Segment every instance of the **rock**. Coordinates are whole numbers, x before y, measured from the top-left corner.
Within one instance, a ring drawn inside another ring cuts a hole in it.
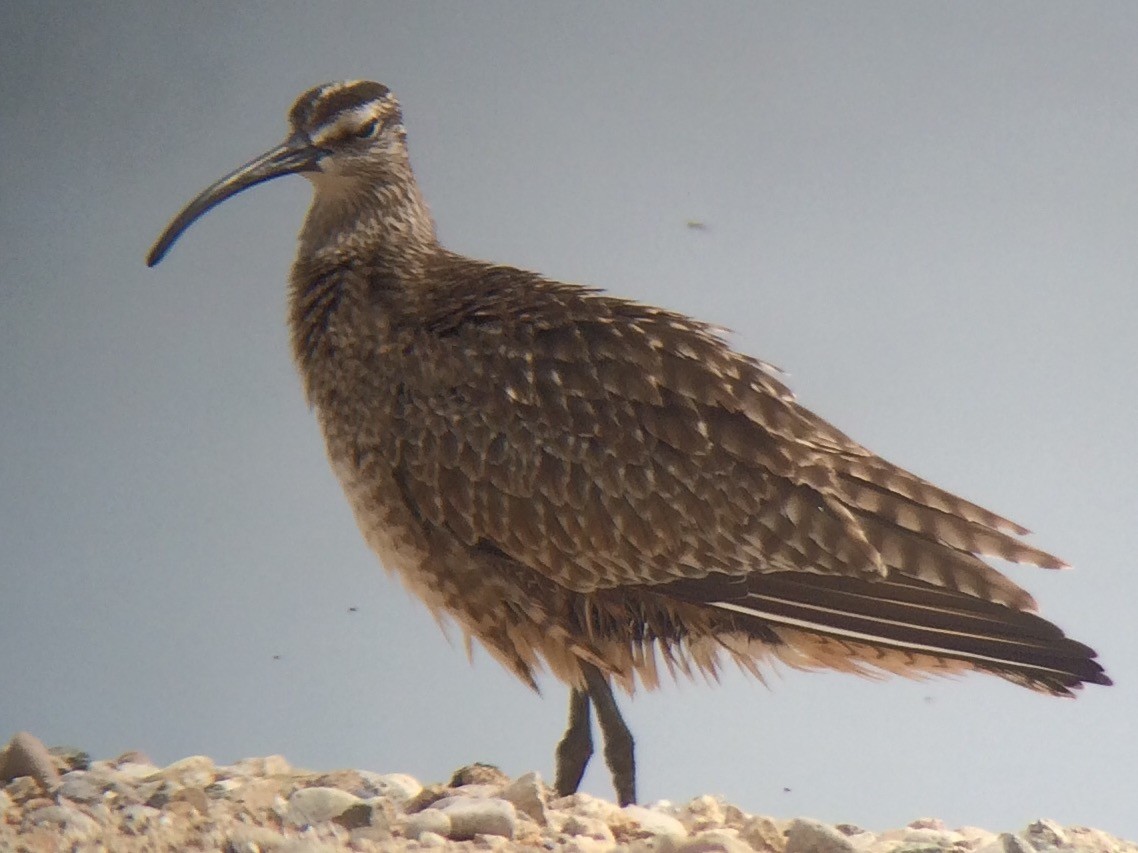
[[[310,787],[297,790],[288,799],[288,804],[285,821],[297,826],[306,826],[331,820],[338,817],[350,808],[363,802],[352,793],[331,787]]]
[[[613,803],[582,793],[577,793],[553,801],[549,804],[552,809],[573,814],[579,816],[599,819],[607,823],[619,820],[622,809]],[[656,810],[660,810],[660,804],[656,804]]]
[[[303,787],[324,787],[335,788],[353,794],[363,800],[380,794],[372,780],[373,774],[368,774],[355,770],[346,769],[311,775],[304,779]]]
[[[611,842],[583,836],[575,836],[567,841],[560,849],[561,853],[612,853],[614,848]],[[662,847],[653,853],[675,853]],[[633,850],[637,853],[643,853],[645,848],[634,847]]]
[[[408,813],[414,813],[430,807],[437,801],[450,795],[451,791],[449,787],[441,785],[430,785],[422,788],[420,792],[404,804],[404,810]]]
[[[1035,847],[1028,842],[1010,833],[1001,833],[995,840],[978,849],[977,853],[1036,853]]]
[[[1101,830],[1084,827],[1067,827],[1066,830],[1072,846],[1081,851],[1093,851],[1093,853],[1138,853],[1138,843],[1123,841]]]
[[[885,841],[871,831],[863,830],[848,836],[850,842],[858,853],[879,853],[884,850],[891,850],[901,842]],[[959,853],[957,850],[952,853]]]
[[[758,816],[751,818],[744,823],[739,830],[740,838],[750,845],[753,849],[762,853],[780,853],[784,850],[786,843],[785,835],[775,822],[770,818]]]
[[[539,775],[535,772],[531,772],[519,777],[501,790],[501,798],[514,804],[517,809],[530,817],[540,825],[545,825],[547,821],[546,812],[547,802],[547,796]]]
[[[286,840],[282,834],[274,829],[267,827],[238,824],[233,828],[228,837],[225,853],[262,853],[262,851],[276,851]]]
[[[56,795],[75,802],[86,803],[95,803],[102,799],[104,790],[102,786],[94,784],[88,773],[81,771],[70,771],[63,776],[56,790]]]
[[[387,827],[373,826],[365,826],[351,830],[349,838],[353,850],[373,850],[390,849],[393,834]]]
[[[650,836],[668,836],[678,838],[685,838],[688,834],[688,830],[684,823],[679,819],[663,812],[636,805],[628,805],[621,810],[622,815],[637,825],[642,832]]]
[[[1041,819],[1027,826],[1022,834],[1037,848],[1046,846],[1063,847],[1069,844],[1068,835],[1057,822],[1045,819]]]
[[[460,799],[455,798],[443,804],[437,803],[435,807],[444,813],[450,821],[451,829],[447,837],[453,840],[462,840],[471,839],[478,835],[491,835],[513,838],[517,823],[516,809],[512,802],[498,798]]]
[[[340,846],[304,838],[286,838],[284,842],[273,849],[273,853],[339,853],[344,849]]]
[[[724,822],[724,814],[722,806],[719,800],[711,796],[705,795],[691,800],[681,811],[678,817],[688,830],[694,833],[705,829],[719,827]]]
[[[935,818],[924,817],[914,820],[908,824],[908,828],[913,829],[927,829],[944,832],[948,829],[942,820]]]
[[[723,814],[723,827],[739,830],[750,820],[750,816],[734,805],[720,800],[719,802],[722,808]]]
[[[753,848],[738,837],[737,832],[729,829],[717,829],[699,832],[692,837],[680,843],[674,848],[676,853],[753,853]]]
[[[951,831],[939,819],[925,818],[875,834],[848,823],[832,827],[812,820],[784,821],[750,815],[716,797],[699,797],[679,806],[665,801],[622,809],[606,799],[580,794],[554,799],[535,772],[501,784],[495,768],[480,765],[455,773],[456,787],[436,785],[425,788],[410,776],[349,769],[320,773],[291,769],[283,758],[247,759],[232,766],[217,767],[205,756],[192,756],[161,769],[136,761],[68,758],[49,752],[55,767],[66,769],[50,792],[31,775],[21,775],[0,786],[0,850],[53,853],[57,850],[215,850],[223,853],[316,853],[350,850],[360,853],[450,848],[486,851],[544,850],[550,853],[748,853],[1080,853],[1138,853],[1138,846],[1096,830],[1037,820],[1015,836],[966,826]],[[12,751],[6,747],[0,754],[6,769]],[[68,769],[69,762],[86,765],[86,769]]]
[[[451,823],[449,817],[440,810],[432,808],[428,808],[408,816],[404,826],[404,831],[407,837],[422,841],[424,835],[434,834],[444,838],[450,835]]]
[[[122,811],[120,822],[122,827],[128,834],[137,835],[146,834],[162,814],[160,810],[140,804],[131,804]]]
[[[11,781],[3,788],[14,803],[25,803],[32,798],[37,797],[42,793],[42,789],[37,781],[29,776],[20,776]]]
[[[787,842],[785,848],[785,853],[854,853],[855,848],[848,838],[828,825],[813,820],[799,818],[791,822],[786,833]]]
[[[52,755],[40,740],[28,732],[19,732],[14,735],[0,755],[0,783],[5,783],[22,776],[32,777],[46,792],[52,790],[59,783],[60,775]]]
[[[181,790],[181,786],[164,779],[158,779],[140,784],[137,789],[137,793],[141,801],[147,805],[157,808],[162,808],[171,801],[174,794]]]
[[[254,778],[238,788],[233,794],[234,798],[252,812],[262,812],[270,810],[279,804],[281,798],[281,783],[273,779],[262,779]]]
[[[419,795],[424,788],[418,781],[409,775],[396,773],[390,774],[381,774],[367,773],[369,780],[377,795],[400,801],[408,801]]]
[[[904,831],[900,840],[910,846],[918,846],[923,845],[932,849],[937,850],[950,847],[958,841],[962,841],[963,837],[958,833],[942,829],[930,828],[911,828]]]
[[[99,832],[100,828],[97,822],[88,816],[77,810],[60,805],[50,805],[38,808],[28,813],[26,821],[41,826],[49,827],[54,831],[62,833],[64,837],[70,841],[84,840],[89,839]]]
[[[158,771],[156,776],[169,780],[184,787],[191,787],[204,788],[214,783],[217,777],[216,768],[212,760],[205,756],[198,755],[184,758],[173,763]]]
[[[564,821],[561,828],[562,832],[570,836],[578,836],[602,842],[612,846],[615,842],[614,834],[606,822],[597,818],[588,817],[571,814]]]
[[[117,765],[114,771],[114,775],[125,781],[136,782],[153,777],[158,772],[160,768],[150,763],[139,763],[128,761]]]
[[[498,797],[503,786],[479,783],[470,784],[449,788],[445,799],[459,798],[464,799],[481,799]]]
[[[965,825],[957,828],[957,832],[961,835],[963,839],[971,845],[972,849],[979,849],[995,840],[997,836],[994,832],[978,827],[970,826]]]
[[[373,816],[376,812],[376,808],[373,803],[366,801],[361,801],[349,807],[332,819],[335,823],[349,830],[372,826]],[[381,827],[385,825],[381,807],[378,812],[380,817],[378,822]]]
[[[119,818],[121,813],[120,809],[128,808],[132,805],[142,805],[139,803],[124,803],[120,801],[113,801],[118,808],[112,809],[105,800],[100,802],[82,807],[82,811],[104,826],[112,826]]]
[[[189,807],[191,810],[200,814],[206,814],[209,810],[209,800],[208,796],[203,789],[194,787],[188,788],[181,788],[174,791],[169,800],[170,804],[182,803]]]
[[[89,753],[74,747],[65,746],[58,746],[47,749],[56,761],[57,767],[64,773],[73,770],[87,770],[91,761]]]
[[[457,769],[448,784],[452,788],[475,784],[486,784],[501,787],[509,783],[510,778],[494,765],[483,763],[476,763]]]
[[[138,750],[128,750],[117,757],[113,763],[120,768],[125,764],[148,765],[154,764],[146,754]]]
[[[242,759],[229,768],[233,775],[252,777],[263,777],[288,774],[292,771],[291,764],[281,755],[270,755],[263,757],[255,757]]]
[[[220,779],[204,788],[206,795],[212,799],[220,799],[227,798],[232,795],[235,791],[244,786],[244,780],[233,778],[226,778]]]

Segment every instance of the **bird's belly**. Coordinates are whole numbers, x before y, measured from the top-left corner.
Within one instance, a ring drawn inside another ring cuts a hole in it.
[[[329,438],[328,453],[332,468],[343,489],[361,534],[384,568],[397,574],[408,587],[434,609],[440,605],[438,592],[425,569],[430,556],[423,531],[403,501],[392,471],[379,461],[363,465],[357,462],[357,454],[348,452]]]

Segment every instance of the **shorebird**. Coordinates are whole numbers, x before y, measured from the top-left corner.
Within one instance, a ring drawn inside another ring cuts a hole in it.
[[[400,106],[388,87],[371,81],[323,84],[302,94],[291,108],[287,140],[206,188],[173,219],[146,259],[153,267],[196,219],[235,193],[283,175],[300,174],[312,181],[315,194],[300,235],[289,291],[292,348],[306,394],[323,430],[328,454],[364,536],[378,556],[437,616],[448,615],[522,681],[536,689],[535,674],[544,668],[570,686],[569,725],[556,750],[555,788],[563,795],[575,792],[592,753],[591,716],[594,707],[620,804],[636,801],[633,741],[611,688],[657,687],[661,674],[714,676],[727,659],[760,677],[768,664],[916,677],[978,669],[1049,694],[1069,695],[1083,683],[1111,684],[1093,651],[1038,615],[1031,595],[984,561],[984,556],[1057,569],[1063,561],[1021,540],[1028,530],[888,463],[798,403],[771,365],[733,350],[718,328],[683,315],[518,269],[463,257],[442,247],[411,168]]]

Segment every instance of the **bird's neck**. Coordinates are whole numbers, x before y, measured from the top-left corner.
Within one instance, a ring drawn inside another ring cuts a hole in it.
[[[321,390],[334,386],[325,381],[328,375],[341,375],[343,362],[358,363],[387,337],[400,309],[424,281],[424,269],[440,250],[429,211],[413,179],[354,182],[323,174],[313,181],[317,189],[300,236],[300,250],[292,272],[290,315],[294,351],[311,403],[320,404]]]
[[[424,257],[439,249],[433,221],[408,165],[388,174],[377,174],[366,180],[325,174],[314,175],[315,194],[300,236],[302,256],[331,265],[359,264],[381,268],[390,275],[413,274],[420,268]]]

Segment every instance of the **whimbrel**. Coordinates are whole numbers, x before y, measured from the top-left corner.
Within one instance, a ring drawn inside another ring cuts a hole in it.
[[[185,229],[209,209],[242,190],[285,174],[303,174],[315,187],[288,290],[292,346],[307,398],[323,429],[329,457],[368,544],[437,615],[447,614],[528,686],[543,667],[570,686],[569,726],[557,749],[555,784],[560,795],[575,792],[592,752],[591,715],[594,706],[618,800],[635,801],[633,741],[611,687],[657,686],[662,673],[712,675],[729,659],[756,674],[774,660],[796,667],[920,676],[978,669],[1055,696],[1068,695],[1083,683],[1111,684],[1092,651],[1037,615],[1031,595],[983,561],[985,556],[1059,569],[1061,560],[1022,541],[1026,529],[888,463],[800,405],[769,365],[733,350],[716,328],[687,316],[449,252],[442,246],[411,170],[401,109],[388,87],[355,80],[319,86],[301,95],[291,109],[288,139],[205,189],[171,223],[147,257],[153,267]]]

